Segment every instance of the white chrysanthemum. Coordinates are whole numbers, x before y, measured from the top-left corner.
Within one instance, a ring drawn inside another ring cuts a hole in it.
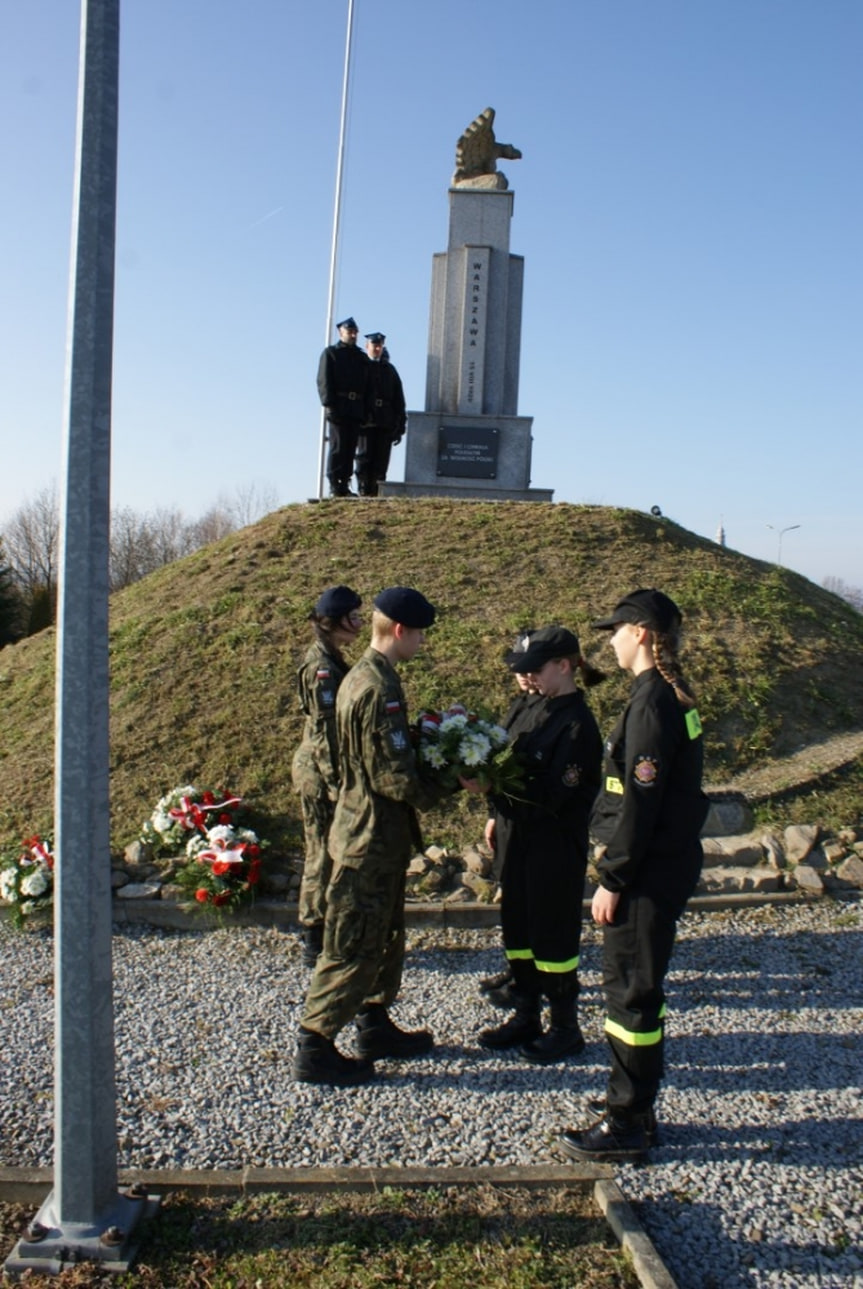
[[[446,757],[443,751],[435,744],[430,744],[421,748],[421,759],[436,769],[441,769],[445,767],[447,763]]]
[[[237,835],[240,840],[251,845],[258,844],[259,839],[256,833],[253,830],[242,828],[237,831]]]
[[[491,752],[491,743],[485,735],[478,733],[473,733],[462,740],[462,760],[465,765],[472,766],[479,766],[486,762]]]
[[[186,845],[185,850],[186,855],[191,859],[196,858],[200,852],[206,849],[208,844],[207,840],[199,834],[194,834],[189,840]]]
[[[236,834],[233,828],[229,825],[217,825],[207,830],[207,839],[211,845],[218,845],[227,846],[236,842]]]
[[[455,715],[445,715],[442,720],[440,728],[442,733],[448,730],[464,728],[468,723],[467,715],[457,714]]]
[[[35,867],[23,879],[21,883],[21,891],[24,896],[35,898],[45,893],[49,885],[48,878],[44,869],[40,867]]]
[[[157,807],[152,816],[152,825],[156,832],[163,834],[168,832],[176,821],[163,809]]]
[[[509,735],[506,729],[499,725],[495,724],[490,726],[486,731],[495,750],[499,750],[508,745],[509,741]]]
[[[0,898],[6,901],[13,901],[16,895],[16,874],[14,869],[9,866],[0,870]]]

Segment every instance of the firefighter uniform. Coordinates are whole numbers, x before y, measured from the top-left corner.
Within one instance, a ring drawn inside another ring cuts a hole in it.
[[[530,994],[543,993],[552,998],[577,995],[582,902],[588,847],[588,818],[599,786],[602,746],[596,723],[580,690],[550,698],[528,698],[512,748],[528,769],[523,801],[504,796],[494,798],[497,844],[503,854],[501,918],[505,952],[518,988]]]
[[[612,924],[604,926],[603,981],[608,1012],[605,1027],[612,1063],[607,1095],[608,1113],[629,1121],[643,1115],[652,1108],[663,1072],[665,998],[664,980],[673,948],[677,921],[699,878],[703,858],[699,835],[710,804],[702,792],[703,742],[697,710],[682,707],[673,689],[655,667],[636,676],[627,708],[606,744],[603,784],[591,818],[591,832],[606,850],[598,865],[601,885],[621,895]]]

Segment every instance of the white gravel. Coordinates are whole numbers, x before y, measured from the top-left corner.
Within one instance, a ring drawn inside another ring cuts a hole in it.
[[[603,1092],[606,1061],[599,982],[599,937],[591,926],[584,933],[582,1021],[589,1047],[579,1060],[541,1068],[478,1048],[476,1031],[499,1017],[478,995],[476,979],[500,966],[498,932],[414,930],[397,1021],[433,1028],[438,1046],[428,1058],[410,1063],[379,1062],[376,1082],[347,1091],[292,1083],[294,1035],[306,981],[296,936],[258,928],[172,933],[136,927],[118,930],[114,940],[119,1159],[120,1167],[401,1166],[561,1163],[553,1148],[558,1131],[583,1121],[583,1100]],[[662,1137],[649,1166],[621,1166],[618,1181],[682,1289],[732,1289],[736,1286],[863,1287],[863,963],[861,902],[812,904],[689,915],[683,920],[669,982],[668,1073],[659,1108]],[[4,985],[0,1001],[0,1165],[48,1166],[52,1163],[52,936],[46,932],[17,933],[0,922]],[[346,1051],[354,1047],[351,1028],[341,1036]]]

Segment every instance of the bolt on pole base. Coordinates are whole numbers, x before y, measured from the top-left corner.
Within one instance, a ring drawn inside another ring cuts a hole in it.
[[[27,1271],[46,1276],[54,1276],[83,1263],[97,1264],[100,1271],[118,1274],[129,1271],[138,1253],[142,1236],[141,1223],[151,1220],[156,1214],[161,1203],[161,1196],[147,1194],[144,1188],[134,1186],[117,1194],[114,1201],[95,1223],[61,1223],[56,1220],[53,1191],[48,1197],[3,1264],[4,1272],[15,1281]]]

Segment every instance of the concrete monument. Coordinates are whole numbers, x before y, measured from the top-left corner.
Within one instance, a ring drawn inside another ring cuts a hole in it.
[[[510,254],[510,226],[515,198],[504,175],[496,169],[498,158],[519,159],[522,153],[511,145],[497,143],[493,132],[494,110],[488,107],[468,126],[457,142],[455,170],[449,191],[450,215],[448,250],[433,257],[425,410],[409,412],[404,483],[388,482],[380,487],[383,496],[452,496],[507,500],[550,501],[554,492],[530,487],[531,435],[532,418],[517,415],[524,258]]]

